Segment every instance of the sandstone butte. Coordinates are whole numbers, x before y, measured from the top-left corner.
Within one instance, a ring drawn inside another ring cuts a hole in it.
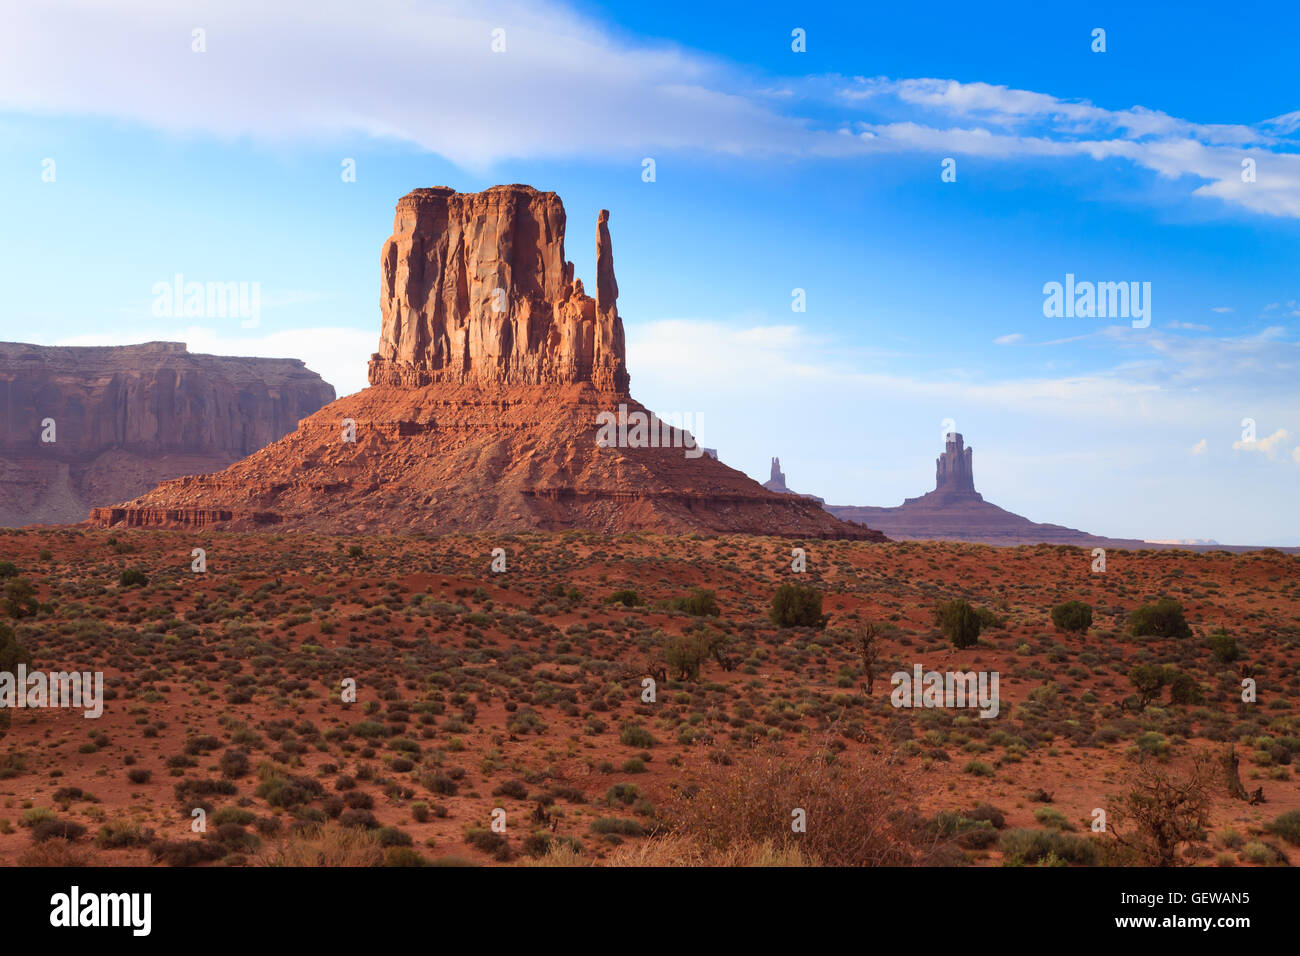
[[[223,468],[291,432],[299,420],[335,399],[334,389],[298,360],[190,355],[183,343],[153,342],[118,347],[51,347],[0,342],[0,526],[84,522],[93,508],[143,493],[165,479]]]
[[[381,327],[378,350],[370,359],[368,388],[334,402],[300,422],[292,433],[218,473],[170,480],[131,501],[93,511],[92,522],[109,525],[391,533],[556,530],[747,533],[884,540],[878,532],[831,516],[811,500],[774,493],[707,454],[688,458],[683,447],[603,447],[597,442],[600,412],[649,413],[631,397],[607,211],[598,215],[596,294],[590,297],[565,256],[565,211],[559,196],[524,185],[509,185],[465,195],[444,187],[415,190],[398,200],[392,235],[380,251]],[[673,429],[669,441],[692,444],[694,438]]]
[[[826,510],[840,518],[861,523],[882,531],[892,539],[909,540],[941,540],[1002,545],[1040,544],[1140,548],[1151,546],[1141,540],[1104,538],[1060,525],[1037,523],[986,501],[975,488],[973,473],[973,448],[965,447],[962,434],[950,432],[946,437],[944,451],[936,461],[935,489],[923,495],[907,499],[898,507],[881,507],[826,505]]]

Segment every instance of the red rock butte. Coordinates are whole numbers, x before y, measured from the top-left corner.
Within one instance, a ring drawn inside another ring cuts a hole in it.
[[[219,473],[170,480],[132,501],[93,511],[91,521],[101,524],[386,533],[560,530],[744,533],[884,540],[879,532],[832,517],[811,500],[772,492],[694,446],[693,436],[663,424],[661,441],[640,447],[605,447],[597,441],[601,412],[653,415],[631,398],[607,210],[596,221],[596,296],[589,297],[565,255],[566,214],[558,195],[514,184],[464,195],[445,187],[416,190],[398,200],[393,230],[380,254],[381,327],[378,350],[370,357],[369,386],[310,415],[290,434]]]
[[[825,505],[827,511],[845,520],[861,523],[882,531],[892,539],[909,540],[941,540],[1004,545],[1038,544],[1042,543],[1086,546],[1143,547],[1144,543],[1138,540],[1105,538],[1055,524],[1037,523],[986,501],[975,489],[973,477],[973,448],[965,447],[962,434],[947,433],[943,452],[936,460],[935,489],[919,496],[905,499],[901,506],[891,507]]]

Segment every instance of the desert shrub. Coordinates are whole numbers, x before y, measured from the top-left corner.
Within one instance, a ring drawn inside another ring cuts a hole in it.
[[[646,828],[638,821],[620,818],[601,817],[594,820],[591,825],[592,831],[598,834],[637,837],[644,836],[647,832]]]
[[[250,764],[248,752],[242,748],[232,748],[226,750],[219,759],[218,764],[223,776],[230,779],[237,779],[248,774],[250,770]]]
[[[1291,810],[1280,815],[1267,825],[1267,830],[1294,845],[1300,846],[1300,810]]]
[[[122,571],[119,577],[119,586],[124,587],[142,587],[148,584],[149,579],[143,571],[137,568],[133,568]]]
[[[390,867],[423,867],[429,865],[428,861],[418,852],[408,846],[391,846],[386,849],[383,866]]]
[[[32,662],[31,654],[24,646],[17,641],[11,628],[0,622],[0,672],[16,673],[19,664],[30,666]]]
[[[659,742],[648,730],[636,724],[625,724],[620,730],[619,739],[622,744],[632,747],[647,748],[655,745]]]
[[[1175,671],[1170,676],[1169,682],[1171,703],[1182,705],[1196,705],[1204,703],[1204,693],[1200,685],[1192,675],[1182,672]]]
[[[497,860],[503,862],[508,861],[513,856],[508,840],[504,835],[485,828],[478,827],[469,829],[466,833],[464,838],[466,843],[491,855]]]
[[[637,592],[631,589],[620,589],[613,592],[610,596],[606,598],[606,603],[615,604],[620,604],[627,607],[635,607],[641,605],[642,602]]]
[[[1091,606],[1083,602],[1077,601],[1070,601],[1055,606],[1051,612],[1051,619],[1053,624],[1058,630],[1069,633],[1080,634],[1084,633],[1091,627],[1093,615]]]
[[[47,840],[56,838],[71,841],[75,841],[85,834],[86,827],[76,822],[56,819],[42,819],[31,827],[31,837],[34,842],[43,842]]]
[[[330,824],[308,826],[279,841],[267,851],[260,861],[263,865],[291,867],[343,867],[378,866],[384,863],[385,855],[373,833],[362,829],[348,828]]]
[[[909,808],[915,805],[909,781],[901,765],[865,755],[852,764],[821,749],[791,756],[770,745],[738,758],[731,767],[705,766],[698,788],[676,791],[666,814],[674,834],[720,851],[769,844],[779,851],[797,848],[804,857],[834,866],[905,865],[924,861],[927,843],[923,824]],[[792,810],[797,808],[806,812],[806,833],[792,831]]]
[[[133,768],[127,771],[127,777],[130,782],[137,784],[143,784],[148,782],[152,776],[152,771],[141,768]]]
[[[101,849],[122,849],[128,847],[143,847],[153,841],[153,831],[145,829],[134,821],[113,821],[104,824],[95,836],[95,845]]]
[[[190,866],[219,859],[226,855],[226,851],[219,843],[208,840],[179,840],[175,841],[157,840],[149,845],[148,850],[151,859],[175,867]]]
[[[823,628],[830,617],[822,615],[822,606],[823,598],[821,592],[811,585],[788,582],[779,586],[772,599],[768,618],[778,627],[795,627],[800,626]]]
[[[410,834],[396,827],[381,827],[376,832],[376,837],[381,847],[387,848],[394,847],[410,847],[413,843],[413,839]]]
[[[671,603],[673,609],[695,616],[720,616],[720,610],[717,604],[714,591],[701,588],[694,588],[688,596],[674,598]]]
[[[1090,839],[1063,833],[1058,830],[1041,830],[1018,828],[1004,831],[999,840],[999,848],[1003,854],[1006,865],[1016,866],[1033,865],[1057,861],[1082,865],[1094,865],[1098,858],[1097,848]]]
[[[935,610],[935,621],[940,630],[958,650],[976,645],[981,629],[981,623],[978,615],[969,603],[962,599],[956,599],[940,603]]]
[[[1221,663],[1231,663],[1240,659],[1243,655],[1241,650],[1234,637],[1230,635],[1222,628],[1209,635],[1207,640],[1211,651],[1215,659]]]
[[[528,794],[527,786],[521,780],[510,780],[502,783],[493,789],[492,795],[497,796],[506,796],[516,799],[523,800],[527,798]]]
[[[11,578],[18,576],[21,571],[12,562],[6,561],[0,561],[0,580]]]
[[[1191,636],[1191,630],[1186,620],[1180,603],[1170,598],[1160,598],[1155,604],[1142,606],[1131,613],[1128,625],[1129,632],[1134,636],[1148,636],[1185,638]]]

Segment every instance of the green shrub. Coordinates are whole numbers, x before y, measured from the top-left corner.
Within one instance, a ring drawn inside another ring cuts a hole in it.
[[[1267,826],[1267,830],[1294,845],[1300,846],[1300,810],[1291,810],[1280,815]]]
[[[720,616],[720,610],[716,602],[714,591],[695,587],[688,596],[675,598],[671,603],[673,609],[687,613],[694,616]]]
[[[1053,608],[1051,614],[1051,619],[1054,625],[1058,630],[1069,633],[1080,634],[1084,633],[1091,627],[1093,615],[1091,605],[1078,601],[1070,601],[1058,605]]]
[[[1155,604],[1143,606],[1131,613],[1128,625],[1129,632],[1134,636],[1149,636],[1185,638],[1191,636],[1191,630],[1185,618],[1181,604],[1170,598],[1160,598]]]
[[[814,586],[788,582],[781,585],[772,598],[769,619],[779,627],[792,627],[801,626],[817,628],[823,628],[830,617],[822,614],[822,594]]]
[[[960,599],[940,603],[935,609],[935,620],[941,631],[957,649],[964,649],[975,645],[980,634],[981,626],[979,616],[967,601]]]
[[[639,606],[643,603],[635,590],[629,589],[619,589],[614,592],[606,599],[606,603],[615,604],[621,604],[627,607],[634,607]]]
[[[1006,865],[1019,866],[1060,861],[1082,865],[1094,865],[1097,861],[1096,846],[1088,838],[1070,835],[1053,830],[1012,829],[1003,832],[999,841],[999,847],[1004,855]]]
[[[1208,644],[1215,659],[1221,663],[1229,663],[1239,660],[1243,654],[1235,639],[1224,630],[1219,629],[1208,636]]]
[[[648,748],[658,743],[657,739],[646,729],[636,724],[626,724],[620,730],[619,738],[621,743],[627,746],[642,748]]]
[[[122,571],[119,577],[119,586],[124,587],[143,586],[147,585],[149,580],[143,571],[137,568],[132,568]]]

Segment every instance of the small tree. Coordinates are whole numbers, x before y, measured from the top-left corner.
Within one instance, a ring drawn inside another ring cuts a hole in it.
[[[1134,636],[1149,636],[1187,638],[1191,636],[1191,630],[1185,618],[1181,604],[1170,598],[1160,598],[1155,604],[1142,606],[1132,613],[1129,622],[1129,631]]]
[[[812,586],[789,582],[781,585],[773,596],[769,615],[771,622],[780,627],[804,626],[818,628],[824,627],[829,617],[822,614],[822,594]]]
[[[18,619],[34,615],[37,611],[39,606],[36,598],[36,589],[29,580],[22,578],[13,578],[4,584],[3,592],[4,596],[0,603],[0,610],[10,617]]]
[[[1170,683],[1172,676],[1170,670],[1160,665],[1148,664],[1136,666],[1130,670],[1128,677],[1138,693],[1138,709],[1142,710],[1161,695],[1165,686]]]
[[[1055,627],[1060,631],[1076,634],[1083,634],[1091,627],[1093,615],[1091,606],[1087,604],[1076,600],[1063,603],[1055,606],[1051,612],[1051,619]]]
[[[956,648],[963,649],[973,646],[977,643],[981,628],[981,622],[978,614],[969,603],[962,599],[956,599],[938,604],[935,613],[936,623]]]

